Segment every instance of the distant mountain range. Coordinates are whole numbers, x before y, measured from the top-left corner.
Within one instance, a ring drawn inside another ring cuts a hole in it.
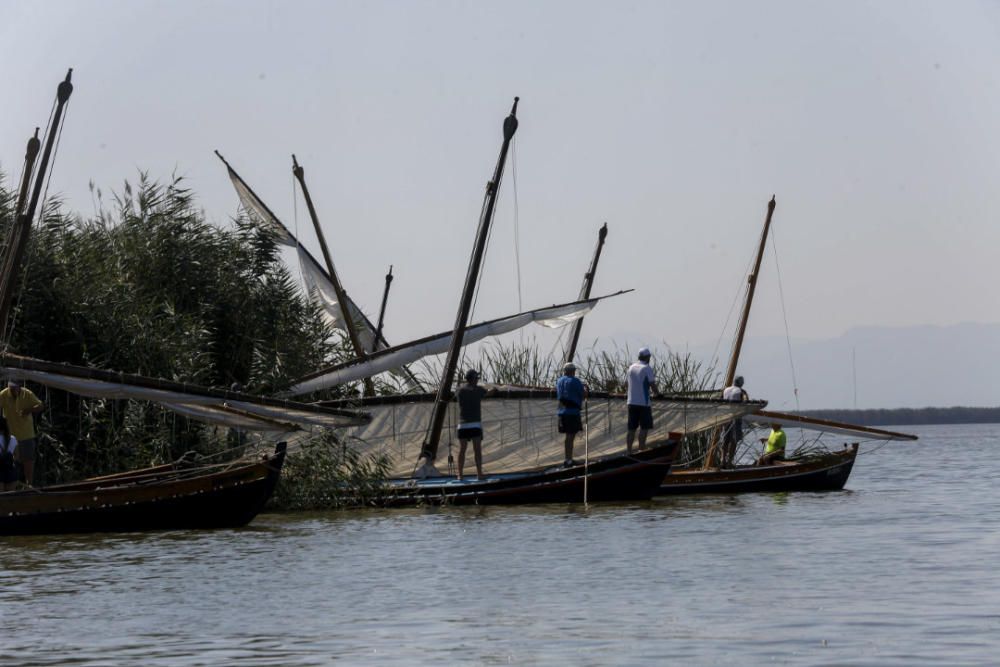
[[[873,327],[855,328],[836,338],[821,340],[792,339],[790,343],[795,382],[789,360],[789,342],[779,337],[748,337],[745,342],[738,373],[744,376],[750,397],[768,399],[773,410],[787,410],[913,408],[962,406],[983,407],[1000,406],[1000,324],[965,323],[949,326]],[[714,344],[687,347],[694,358],[709,363]],[[630,348],[636,350],[638,337],[626,336]],[[727,363],[724,357],[717,366],[722,374]],[[799,389],[799,404],[795,402],[794,385]],[[728,355],[728,348],[720,353]]]

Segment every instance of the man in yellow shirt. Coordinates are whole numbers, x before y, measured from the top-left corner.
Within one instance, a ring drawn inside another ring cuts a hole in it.
[[[774,423],[770,434],[768,438],[759,440],[762,444],[766,444],[766,448],[764,453],[758,461],[758,465],[770,465],[774,463],[785,459],[785,452],[787,439],[780,423]]]
[[[43,410],[44,405],[31,390],[23,387],[20,381],[12,379],[4,390],[0,391],[0,407],[9,425],[10,433],[16,438],[18,445],[15,451],[16,456],[21,462],[23,468],[26,485],[32,486],[36,448],[33,416]]]

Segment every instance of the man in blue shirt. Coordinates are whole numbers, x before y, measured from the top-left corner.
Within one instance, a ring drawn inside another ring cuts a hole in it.
[[[556,392],[559,405],[557,412],[559,432],[565,434],[565,460],[564,465],[568,467],[574,465],[573,456],[574,441],[576,434],[582,430],[581,409],[587,391],[585,386],[576,376],[576,366],[570,361],[563,366],[563,376],[556,382]]]

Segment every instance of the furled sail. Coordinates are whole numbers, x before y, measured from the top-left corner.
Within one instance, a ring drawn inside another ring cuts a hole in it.
[[[26,380],[87,397],[152,401],[178,413],[201,421],[249,431],[270,432],[290,432],[306,427],[339,428],[367,423],[370,416],[357,411],[325,407],[228,391],[213,390],[195,385],[71,365],[53,363],[11,354],[2,354],[0,358],[0,369],[8,378]]]
[[[506,471],[560,464],[564,461],[564,436],[558,432],[557,403],[554,390],[487,385],[488,394],[482,400],[482,415],[484,468],[487,472]],[[390,459],[391,476],[409,476],[421,447],[434,406],[434,395],[426,394],[389,396],[350,402],[341,400],[328,405],[354,406],[372,416],[370,423],[342,430],[342,436],[358,453],[385,455]],[[763,401],[736,403],[713,399],[663,396],[651,400],[655,427],[649,436],[650,442],[669,433],[693,434],[728,422],[732,419],[762,409],[767,403]],[[625,396],[595,392],[589,396],[584,413],[590,457],[622,453],[625,448],[628,417]],[[440,445],[442,451],[457,448],[458,404],[453,400],[449,405]],[[447,457],[438,456],[438,469],[447,471]],[[582,433],[577,443],[577,452],[582,454]]]
[[[227,167],[228,174],[244,210],[258,225],[273,231],[278,242],[282,245],[296,251],[307,293],[321,308],[323,316],[328,324],[335,329],[346,331],[347,325],[334,288],[329,276],[313,255],[304,248],[286,227],[220,154],[215,152]],[[388,348],[389,344],[380,333],[376,344],[376,327],[350,297],[345,295],[346,305],[363,348],[367,350]],[[388,369],[403,379],[408,389],[421,391],[422,387],[417,379],[407,368]]]
[[[357,360],[326,368],[297,380],[282,395],[300,395],[373,376],[432,355],[441,354],[448,351],[453,332],[447,331],[404,344],[381,350],[362,360]],[[470,326],[465,331],[463,343],[467,345],[489,337],[511,332],[533,323],[550,328],[557,328],[575,321],[589,313],[600,300],[626,293],[628,289],[615,294],[528,311]]]
[[[746,420],[763,427],[778,422],[784,427],[792,427],[832,434],[843,435],[861,440],[908,441],[918,440],[918,436],[898,432],[799,415],[760,410],[749,417]]]

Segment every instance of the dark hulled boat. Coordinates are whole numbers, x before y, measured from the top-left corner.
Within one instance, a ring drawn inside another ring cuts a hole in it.
[[[261,511],[275,488],[285,457],[285,444],[280,442],[274,454],[255,461],[211,466],[164,466],[59,485],[0,493],[0,535],[141,531],[171,529],[231,528],[246,525]]]
[[[392,506],[436,505],[500,505],[648,500],[656,493],[677,452],[679,442],[675,439],[667,439],[630,455],[620,454],[596,458],[587,463],[579,462],[569,467],[559,466],[489,475],[482,479],[457,480],[454,476],[428,478],[423,480],[408,478],[390,480],[385,505]]]
[[[848,480],[858,452],[858,443],[841,450],[808,456],[801,459],[793,459],[767,466],[757,466],[747,465],[721,469],[684,468],[672,469],[659,486],[657,495],[708,493],[769,492],[800,491],[829,491],[842,489]]]

